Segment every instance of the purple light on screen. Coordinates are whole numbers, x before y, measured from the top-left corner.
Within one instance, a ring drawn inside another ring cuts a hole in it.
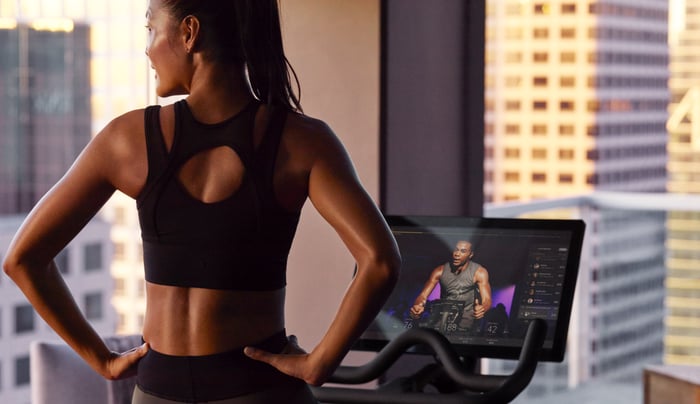
[[[492,290],[492,307],[496,307],[499,303],[504,305],[507,313],[510,317],[511,308],[515,290],[515,285],[504,287],[496,290]]]

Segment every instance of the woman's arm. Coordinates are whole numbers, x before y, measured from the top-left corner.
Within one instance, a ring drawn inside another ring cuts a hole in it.
[[[136,360],[147,351],[145,347],[123,357],[110,351],[84,317],[52,260],[88,222],[112,195],[116,188],[115,183],[120,165],[127,162],[120,159],[127,146],[123,137],[124,122],[112,124],[90,142],[61,180],[40,200],[27,217],[11,243],[3,264],[4,271],[16,283],[39,314],[89,365],[103,376],[111,379],[121,377]]]
[[[311,156],[308,175],[308,195],[316,209],[337,232],[357,263],[357,272],[345,294],[335,317],[322,340],[308,355],[275,355],[250,348],[245,349],[248,355],[271,364],[284,372],[304,380],[309,384],[320,385],[333,373],[354,342],[372,321],[391,292],[398,278],[400,258],[395,240],[377,207],[360,183],[348,155],[340,142],[325,124],[316,124],[311,134],[303,137],[306,145],[299,154]]]

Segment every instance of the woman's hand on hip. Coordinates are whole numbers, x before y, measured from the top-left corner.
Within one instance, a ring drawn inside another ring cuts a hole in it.
[[[296,336],[290,334],[287,346],[278,354],[271,353],[254,347],[246,347],[243,352],[250,358],[269,364],[287,375],[303,380],[308,384],[316,386],[320,386],[333,373],[334,368],[321,366],[315,359],[313,355],[308,353],[302,348],[298,344]]]
[[[124,353],[112,352],[104,367],[104,377],[110,380],[115,380],[127,378],[136,375],[136,366],[139,360],[145,356],[149,348],[147,342]]]

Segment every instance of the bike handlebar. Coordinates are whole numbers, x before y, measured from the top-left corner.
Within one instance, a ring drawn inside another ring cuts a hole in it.
[[[499,403],[511,401],[529,384],[537,365],[537,359],[545,337],[547,325],[543,319],[535,319],[529,324],[516,368],[511,375],[486,375],[470,373],[461,363],[459,356],[445,336],[434,330],[422,328],[416,328],[406,331],[390,342],[367,364],[355,367],[341,366],[328,381],[332,383],[349,384],[362,384],[376,379],[389,369],[407,349],[419,344],[428,345],[433,351],[448,377],[465,391],[446,394],[436,394],[419,392],[385,391],[381,387],[373,390],[332,387],[313,388],[314,393],[320,401],[330,403],[392,403],[403,404],[418,403],[422,404],[479,403]]]

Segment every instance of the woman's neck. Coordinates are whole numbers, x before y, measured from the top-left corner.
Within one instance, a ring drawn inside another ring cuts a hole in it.
[[[248,85],[243,67],[208,63],[199,65],[192,77],[191,86],[187,100],[189,106],[196,119],[206,123],[212,123],[224,120],[239,111],[254,98]]]

